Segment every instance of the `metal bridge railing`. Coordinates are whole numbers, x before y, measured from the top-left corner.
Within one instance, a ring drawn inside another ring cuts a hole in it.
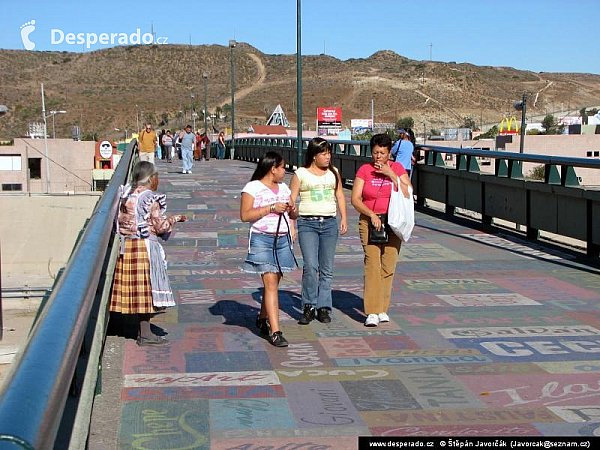
[[[111,259],[116,260],[113,227],[119,185],[128,180],[138,143],[133,140],[124,154],[105,192],[99,200],[71,257],[32,329],[22,349],[13,363],[0,392],[0,449],[16,449],[85,448],[93,397],[98,376],[100,355],[105,336],[107,299],[112,279],[110,272]],[[68,436],[58,436],[61,425],[67,431]],[[76,402],[75,406],[66,408],[68,400]]]
[[[600,190],[579,185],[576,168],[600,169],[600,160],[514,153],[510,152],[452,148],[433,146],[417,146],[425,153],[424,164],[418,164],[413,180],[418,203],[424,205],[425,198],[444,203],[447,213],[454,214],[456,208],[462,208],[480,213],[484,225],[492,225],[494,219],[501,219],[526,227],[527,238],[537,240],[541,231],[585,241],[588,256],[597,257],[600,253]],[[544,165],[544,180],[525,179],[522,172],[524,161]],[[478,160],[483,157],[494,161],[494,173],[488,173],[479,169]],[[447,167],[441,153],[456,155],[455,167]]]
[[[424,164],[434,166],[445,167],[445,163],[440,154],[449,154],[456,155],[457,160],[455,169],[463,171],[480,172],[478,159],[483,158],[494,160],[494,175],[498,177],[515,178],[523,178],[522,167],[523,162],[537,163],[544,166],[545,177],[543,182],[547,184],[567,186],[579,186],[579,181],[575,171],[575,167],[600,169],[600,160],[596,159],[563,157],[547,155],[525,154],[501,151],[494,151],[475,149],[465,149],[426,145],[419,145],[418,149],[424,151],[425,157]]]

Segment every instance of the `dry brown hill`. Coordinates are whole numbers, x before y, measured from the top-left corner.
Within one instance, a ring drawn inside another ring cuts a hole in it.
[[[208,111],[230,103],[230,48],[217,45],[192,46],[180,45],[150,46],[142,45],[106,49],[85,53],[0,50],[0,103],[8,106],[10,111],[0,122],[0,138],[10,138],[27,133],[27,123],[41,119],[40,83],[44,83],[47,110],[61,109],[69,112],[55,118],[57,137],[70,137],[71,125],[81,125],[83,134],[95,132],[102,136],[115,137],[120,135],[114,128],[135,130],[137,114],[143,115],[140,121],[167,122],[166,127],[175,128],[190,121],[189,112],[194,94],[197,110],[202,110],[204,102],[203,72],[208,72]],[[600,74],[536,73],[505,67],[483,67],[474,65],[410,60],[390,51],[380,51],[367,58],[342,61],[327,55],[303,56],[303,100],[304,122],[314,130],[316,107],[342,107],[344,125],[349,125],[351,118],[371,118],[371,99],[374,103],[376,122],[393,122],[401,117],[412,116],[418,128],[424,120],[428,129],[459,125],[468,115],[478,123],[499,122],[525,91],[529,94],[528,113],[538,115],[546,112],[600,105]],[[281,104],[291,123],[296,123],[296,55],[268,55],[242,42],[235,50],[236,128],[241,131],[251,123],[263,123],[277,104]],[[218,124],[219,129],[228,125],[225,121]]]

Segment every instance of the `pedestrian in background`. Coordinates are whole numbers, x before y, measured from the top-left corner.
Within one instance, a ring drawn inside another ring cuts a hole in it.
[[[162,134],[158,133],[157,132],[157,137],[155,153],[155,159],[162,159],[162,153],[161,140]]]
[[[221,160],[225,158],[225,140],[223,131],[221,131],[218,136],[217,149],[218,149],[217,154],[217,159]]]
[[[181,144],[182,166],[182,174],[191,174],[194,162],[193,155],[196,143],[196,137],[192,130],[192,125],[187,125],[184,131],[181,136]]]
[[[345,234],[348,228],[345,199],[340,174],[331,162],[331,147],[328,141],[318,136],[310,140],[305,155],[305,165],[297,169],[290,181],[292,206],[300,194],[297,223],[298,231],[298,238],[303,257],[302,294],[303,312],[298,324],[306,325],[316,318],[323,323],[331,322],[330,314],[332,310],[332,290],[333,266],[338,234]],[[338,207],[341,216],[339,226],[336,217]]]
[[[364,290],[363,295],[366,318],[365,325],[369,327],[376,326],[381,322],[389,322],[389,317],[387,313],[391,298],[392,285],[401,244],[400,238],[389,229],[388,236],[388,242],[379,244],[369,243],[369,223],[378,230],[385,226],[378,214],[387,213],[392,189],[400,189],[400,184],[404,185],[405,195],[409,195],[406,187],[411,185],[410,180],[402,164],[390,160],[392,143],[390,137],[386,134],[376,134],[371,139],[370,144],[373,161],[360,167],[355,176],[351,197],[352,206],[360,213],[359,222],[359,234],[364,253]]]
[[[181,140],[183,133],[183,131],[179,130],[178,129],[174,136],[174,142],[175,152],[177,153],[178,159],[182,160],[181,145]]]
[[[159,177],[155,165],[146,161],[139,161],[132,171],[132,185],[121,186],[117,222],[117,230],[120,240],[120,251],[116,265],[109,309],[122,314],[136,314],[138,318],[138,333],[137,342],[139,346],[168,344],[167,340],[151,332],[150,322],[152,316],[159,311],[175,304],[168,277],[164,250],[158,240],[158,236],[166,240],[172,230],[175,223],[187,221],[185,215],[166,216],[166,195],[154,193],[159,183]]]
[[[203,132],[201,136],[202,144],[202,148],[206,161],[210,160],[210,151],[211,153],[210,144],[211,142],[206,132]]]
[[[399,140],[394,145],[391,152],[391,160],[402,164],[410,177],[412,165],[416,163],[416,159],[414,155],[414,145],[415,141],[414,134],[410,128],[398,130]]]
[[[261,307],[256,323],[262,335],[268,336],[269,342],[276,347],[288,347],[288,342],[280,330],[279,315],[278,287],[283,274],[296,268],[290,233],[296,214],[295,206],[290,205],[290,190],[283,181],[285,170],[283,157],[277,152],[267,152],[259,162],[249,182],[243,187],[240,208],[240,217],[243,222],[251,222],[249,237],[248,254],[242,267],[243,271],[261,274],[264,291]]]
[[[200,131],[196,131],[195,141],[194,154],[193,156],[195,161],[200,161],[202,158],[201,140],[201,136]]]
[[[171,134],[171,130],[167,130],[165,135],[163,136],[162,140],[164,148],[164,152],[168,163],[172,163],[173,151],[173,138]]]
[[[156,134],[152,129],[152,125],[149,123],[147,123],[144,130],[140,133],[138,137],[139,151],[139,157],[141,161],[146,161],[154,163],[155,158],[155,154],[157,143],[157,138]]]
[[[164,160],[166,159],[166,151],[165,146],[163,141],[166,134],[166,132],[164,128],[163,130],[162,128],[161,133],[158,139],[160,144],[161,150],[161,159]]]

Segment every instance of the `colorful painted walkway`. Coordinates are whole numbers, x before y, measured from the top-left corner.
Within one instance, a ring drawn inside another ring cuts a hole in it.
[[[178,174],[179,160],[170,165],[159,161],[160,191],[167,193],[169,213],[186,213],[190,221],[179,225],[165,247],[178,306],[157,317],[153,322],[167,331],[171,343],[164,347],[138,347],[133,339],[114,333],[108,337],[104,360],[103,393],[96,401],[89,448],[150,449],[357,449],[357,436],[449,436],[592,435],[600,432],[600,270],[579,263],[571,254],[513,238],[508,234],[487,234],[459,221],[448,222],[440,216],[418,213],[414,236],[402,249],[394,283],[390,323],[365,329],[362,308],[362,251],[357,232],[357,214],[350,205],[350,231],[338,241],[334,280],[334,320],[327,325],[315,321],[306,327],[296,324],[300,313],[300,269],[282,279],[280,294],[282,328],[291,345],[287,348],[274,348],[259,335],[254,323],[261,301],[260,278],[239,271],[246,253],[248,224],[239,222],[240,190],[255,169],[251,163],[212,160],[195,164],[193,175]],[[301,265],[301,252],[294,249]]]

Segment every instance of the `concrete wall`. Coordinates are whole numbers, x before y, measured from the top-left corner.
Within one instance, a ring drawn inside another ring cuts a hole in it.
[[[592,156],[600,151],[600,135],[527,135],[525,138],[524,153],[529,153],[539,155],[550,155],[554,156],[582,158],[600,160],[598,156]],[[577,176],[581,178],[580,184],[590,186],[600,186],[600,169],[580,168],[575,168]],[[513,143],[506,143],[506,151],[519,153],[520,140],[520,136],[513,138]],[[536,165],[532,163],[523,163],[523,169],[524,175],[529,173]],[[587,156],[590,151],[591,157]]]
[[[90,192],[92,188],[92,171],[94,167],[95,141],[74,141],[70,139],[47,139],[50,177],[50,193],[69,193]],[[21,171],[0,170],[0,190],[3,183],[22,184],[22,192],[35,193],[48,193],[47,188],[45,146],[44,139],[16,138],[13,146],[0,146],[0,155],[21,155]],[[32,158],[41,158],[41,177],[34,179],[30,177],[28,162]]]
[[[86,220],[91,214],[101,193],[91,193],[86,195],[64,196],[56,196],[39,195],[35,196],[17,195],[0,195],[0,234],[1,274],[3,287],[21,287],[25,285],[32,287],[51,287],[60,268],[65,266],[72,251],[76,239]]]

